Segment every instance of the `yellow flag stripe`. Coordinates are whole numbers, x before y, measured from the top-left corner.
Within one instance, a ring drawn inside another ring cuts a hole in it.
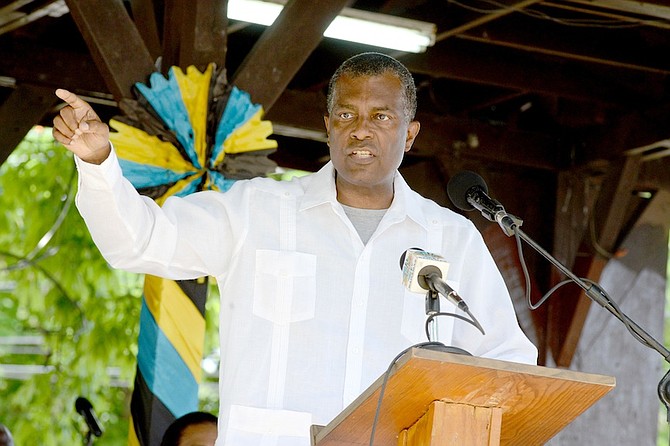
[[[231,154],[249,152],[258,150],[273,149],[277,147],[277,141],[266,139],[274,132],[271,121],[260,120],[263,114],[263,110],[261,107],[251,118],[232,132],[226,139],[223,144],[224,148],[218,155],[212,164],[217,165],[221,163],[227,153]]]
[[[132,415],[131,414],[129,421],[129,431],[128,442],[128,446],[141,446],[137,437],[137,435],[134,428],[134,423]]]
[[[187,110],[191,125],[194,132],[194,149],[197,155],[200,166],[204,167],[205,163],[206,147],[206,130],[208,106],[208,100],[210,83],[214,65],[210,63],[204,73],[200,73],[194,66],[188,66],[186,75],[179,69],[174,69],[174,75],[178,85],[183,102]]]
[[[201,362],[203,355],[203,351],[205,327],[205,321],[203,316],[187,295],[183,291],[175,281],[152,276],[146,274],[145,279],[144,294],[146,303],[160,329],[172,344],[192,373],[195,380],[199,383],[201,379]]]
[[[156,203],[160,206],[164,203],[167,198],[178,193],[187,187],[190,183],[199,181],[199,179],[206,171],[199,171],[196,175],[192,175],[186,178],[182,179],[178,181],[165,192],[162,196],[155,198]]]
[[[187,161],[182,156],[176,148],[170,143],[162,140],[155,136],[152,136],[141,130],[112,119],[109,126],[118,131],[110,133],[110,140],[113,144],[117,153],[120,158],[138,163],[165,168],[177,172],[194,172],[196,169]]]

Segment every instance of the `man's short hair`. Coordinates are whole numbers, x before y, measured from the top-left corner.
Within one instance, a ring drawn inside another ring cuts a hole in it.
[[[390,56],[376,52],[364,52],[351,57],[343,62],[335,72],[331,78],[329,84],[327,98],[327,110],[330,115],[334,106],[334,99],[336,84],[340,77],[345,74],[353,76],[375,76],[390,72],[396,76],[400,81],[403,87],[404,110],[404,116],[407,122],[412,121],[415,117],[417,106],[416,88],[413,77],[409,71],[401,62]]]

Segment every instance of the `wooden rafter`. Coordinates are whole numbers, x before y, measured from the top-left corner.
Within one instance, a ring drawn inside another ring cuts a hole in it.
[[[30,12],[25,13],[18,10],[21,8],[34,2],[32,0],[16,0],[0,8],[0,35],[7,33],[19,28],[27,25],[45,16],[56,13],[63,9],[63,0],[50,0],[45,3],[43,2],[40,7]]]
[[[18,85],[0,108],[0,120],[3,124],[0,128],[0,165],[5,161],[14,149],[18,145],[35,123],[40,121],[47,111],[53,107],[58,100],[51,88],[28,85]]]
[[[155,2],[151,0],[130,0],[132,15],[137,28],[153,60],[157,60],[161,56],[162,52],[161,37],[160,37],[158,20],[156,14]]]
[[[203,0],[196,2],[185,0],[167,0],[165,4],[163,31],[163,56],[162,71],[166,72],[171,66],[178,66],[184,69],[192,64],[203,71],[209,63],[214,62],[220,67],[224,66],[226,53],[227,1],[223,0]]]
[[[145,82],[150,74],[154,71],[154,64],[151,56],[135,25],[130,18],[121,0],[66,0],[67,4],[73,17],[108,88],[117,101],[123,98],[132,98],[132,87],[137,82]]]
[[[327,2],[316,2],[312,0],[293,0],[288,2],[272,26],[266,29],[236,72],[232,81],[237,87],[250,93],[256,103],[260,103],[266,111],[270,109],[293,77],[322,39],[323,32],[344,7],[348,4],[350,0],[335,0]]]
[[[608,253],[614,253],[624,236],[625,221],[622,217],[631,203],[641,165],[641,156],[635,155],[621,158],[611,165],[605,178],[602,183],[597,199],[593,205],[594,197],[574,197],[590,210],[587,214],[580,210],[584,218],[582,226],[576,231],[572,227],[572,233],[582,233],[583,237],[579,245],[583,252],[577,257],[576,242],[575,238],[565,247],[564,237],[570,233],[570,229],[557,229],[555,236],[558,248],[563,244],[562,260],[573,267],[573,272],[578,276],[597,282],[605,266],[611,257]],[[556,365],[565,367],[569,366],[574,355],[592,301],[579,288],[575,287],[557,294],[549,307],[549,342]],[[564,278],[556,276],[554,282]]]

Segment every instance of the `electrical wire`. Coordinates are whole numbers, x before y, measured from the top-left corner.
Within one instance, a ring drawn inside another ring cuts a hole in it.
[[[454,313],[444,312],[433,313],[427,317],[425,325],[425,331],[427,338],[431,341],[430,337],[430,333],[429,326],[433,319],[439,316],[451,316],[464,321],[472,325],[480,331],[485,336],[485,332],[479,323],[472,315],[468,310],[468,314],[472,317],[472,320],[460,315]]]
[[[374,442],[374,438],[376,431],[376,427],[377,427],[385,389],[393,367],[401,357],[413,348],[421,348],[431,346],[440,346],[441,344],[437,342],[429,342],[419,343],[406,348],[399,353],[390,363],[384,375],[376,408],[369,441],[369,446],[373,446]]]
[[[631,335],[639,342],[649,348],[656,350],[656,348],[652,345],[641,335],[630,317],[623,312],[618,305],[598,283],[587,278],[580,278],[581,281],[589,284],[594,287],[606,301],[604,305],[600,302],[597,302],[609,311],[622,322]],[[576,283],[571,279],[566,279],[556,284],[534,305],[531,301],[531,284],[522,248],[521,241],[518,231],[518,227],[514,226],[514,231],[519,258],[526,283],[526,296],[528,307],[532,310],[536,310],[558,289],[563,286],[572,283]]]
[[[392,360],[385,373],[380,390],[380,393],[373,421],[371,433],[370,435],[369,446],[373,446],[375,433],[379,418],[383,397],[388,379],[390,375],[392,368],[403,355],[413,348],[423,348],[433,346],[445,347],[442,343],[430,340],[429,324],[438,316],[451,316],[464,321],[472,325],[485,335],[484,329],[468,309],[467,312],[471,319],[458,314],[445,312],[439,312],[431,314],[427,317],[425,325],[426,335],[429,340],[428,342],[420,343],[410,346],[402,351]]]
[[[558,18],[532,8],[515,8],[514,5],[507,5],[491,0],[480,0],[480,2],[494,7],[486,9],[470,5],[458,0],[447,0],[447,2],[471,11],[483,14],[496,14],[508,12],[511,10],[530,17],[538,19],[551,21],[555,23],[567,26],[616,29],[635,28],[635,27],[646,26],[662,23],[667,24],[667,20],[634,20],[612,19],[578,19]]]

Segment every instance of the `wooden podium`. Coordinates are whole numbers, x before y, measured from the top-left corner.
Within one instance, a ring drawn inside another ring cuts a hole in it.
[[[388,379],[376,428],[374,445],[387,446],[471,446],[514,445],[525,446],[542,445],[612,389],[616,385],[613,377],[543,367],[414,348],[409,351],[398,360]],[[383,375],[356,400],[325,427],[312,426],[312,444],[318,446],[368,446],[383,379]]]

